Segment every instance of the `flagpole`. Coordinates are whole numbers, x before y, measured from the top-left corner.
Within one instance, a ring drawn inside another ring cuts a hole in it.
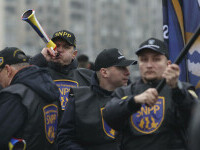
[[[181,52],[178,56],[174,62],[174,64],[180,65],[179,64],[186,55],[190,49],[191,47],[198,37],[200,33],[200,26],[199,26],[196,31],[195,34],[194,34],[186,45],[181,51]],[[164,79],[162,79],[156,88],[158,92],[159,94],[160,92],[166,83],[166,80]]]

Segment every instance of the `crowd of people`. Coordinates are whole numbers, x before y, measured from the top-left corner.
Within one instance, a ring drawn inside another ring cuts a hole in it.
[[[21,50],[16,47],[7,47],[0,51],[0,83],[2,87],[0,91],[0,150],[14,149],[41,150],[151,150],[195,150],[200,148],[198,140],[200,123],[199,118],[199,111],[195,111],[195,107],[198,106],[198,98],[195,92],[195,88],[191,84],[179,81],[180,70],[179,66],[170,62],[169,58],[168,49],[164,42],[155,38],[150,38],[141,43],[136,52],[139,61],[127,59],[118,48],[107,48],[101,51],[97,56],[94,63],[91,63],[86,55],[80,55],[76,59],[78,51],[76,48],[76,37],[72,32],[65,30],[56,31],[51,39],[57,46],[54,52],[51,48],[44,47],[40,53],[30,58]],[[130,77],[129,66],[138,64],[141,78],[133,83]],[[156,88],[164,77],[166,83],[159,93]]]

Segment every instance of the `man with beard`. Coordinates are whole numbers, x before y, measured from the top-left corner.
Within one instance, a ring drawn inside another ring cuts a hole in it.
[[[103,112],[104,117],[109,126],[117,130],[122,134],[122,150],[146,150],[185,149],[186,147],[186,137],[184,132],[188,125],[191,115],[192,106],[198,101],[194,97],[195,94],[194,87],[187,83],[180,82],[178,79],[180,72],[179,66],[175,64],[171,64],[171,62],[168,58],[168,52],[167,48],[163,42],[155,38],[151,38],[142,43],[137,51],[140,74],[141,74],[141,79],[126,87],[119,88],[114,92],[112,100],[107,103]],[[163,77],[166,79],[166,84],[159,94],[155,88]]]
[[[56,48],[54,53],[50,48],[44,48],[41,53],[32,58],[30,61],[31,64],[37,65],[41,67],[47,67],[54,81],[59,88],[60,92],[60,101],[61,103],[62,109],[63,111],[68,100],[69,90],[71,87],[86,86],[90,85],[90,79],[93,72],[93,71],[86,69],[82,69],[84,68],[77,69],[78,65],[78,63],[76,59],[75,59],[77,54],[76,45],[76,40],[75,35],[71,32],[66,30],[63,30],[55,32],[51,40],[55,43],[57,47]]]

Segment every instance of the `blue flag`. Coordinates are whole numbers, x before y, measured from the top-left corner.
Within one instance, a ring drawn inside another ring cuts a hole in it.
[[[177,57],[195,32],[198,27],[199,27],[200,23],[200,1],[196,0],[163,0],[163,33],[166,44],[167,43],[169,50],[170,61],[171,59],[173,63]],[[200,95],[200,36],[199,36],[185,57],[180,65],[181,71],[180,80],[189,82],[193,85],[194,85],[198,94],[199,97]]]

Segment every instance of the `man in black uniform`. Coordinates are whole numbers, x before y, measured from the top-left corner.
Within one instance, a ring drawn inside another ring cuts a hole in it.
[[[28,150],[49,150],[54,149],[54,142],[57,130],[58,115],[59,115],[58,111],[60,106],[59,99],[59,92],[58,88],[55,84],[47,71],[40,68],[36,66],[30,66],[28,62],[27,57],[24,52],[19,49],[15,47],[7,47],[0,52],[0,83],[3,88],[0,92],[0,136],[1,134],[0,143],[0,150],[8,150],[8,144],[11,138],[24,139],[26,143]]]
[[[112,100],[107,103],[103,112],[104,117],[107,123],[113,128],[121,132],[123,136],[123,150],[154,150],[177,149],[185,149],[185,136],[183,136],[183,130],[187,127],[191,114],[192,107],[197,101],[192,95],[194,92],[194,87],[186,83],[180,82],[178,79],[180,73],[179,66],[175,64],[171,64],[171,62],[168,58],[168,51],[163,41],[153,38],[151,38],[142,43],[136,53],[138,56],[139,68],[141,75],[141,79],[126,87],[118,88],[113,94]],[[163,77],[166,79],[166,84],[159,94],[155,88]]]
[[[136,61],[132,60],[128,60],[122,55],[118,49],[115,48],[111,49],[106,49],[101,52],[97,57],[95,63],[95,68],[96,72],[92,78],[92,86],[88,87],[71,88],[70,93],[69,101],[64,112],[59,128],[58,139],[58,146],[60,150],[69,150],[73,149],[80,150],[119,150],[119,146],[115,138],[115,131],[108,126],[104,120],[102,115],[102,111],[106,102],[110,100],[112,92],[118,87],[127,85],[129,78],[130,73],[127,67],[132,64],[136,64]]]
[[[31,59],[30,63],[33,64],[37,65],[41,67],[48,67],[48,69],[54,81],[59,88],[61,94],[60,95],[60,100],[62,108],[63,111],[68,100],[69,89],[72,87],[85,86],[89,86],[90,84],[91,74],[92,76],[93,71],[86,69],[82,69],[84,68],[77,69],[78,63],[76,59],[75,58],[77,54],[76,45],[76,39],[74,34],[73,33],[66,30],[63,30],[55,32],[51,40],[57,45],[57,47],[54,52],[49,48],[44,48],[41,53],[37,55]]]

